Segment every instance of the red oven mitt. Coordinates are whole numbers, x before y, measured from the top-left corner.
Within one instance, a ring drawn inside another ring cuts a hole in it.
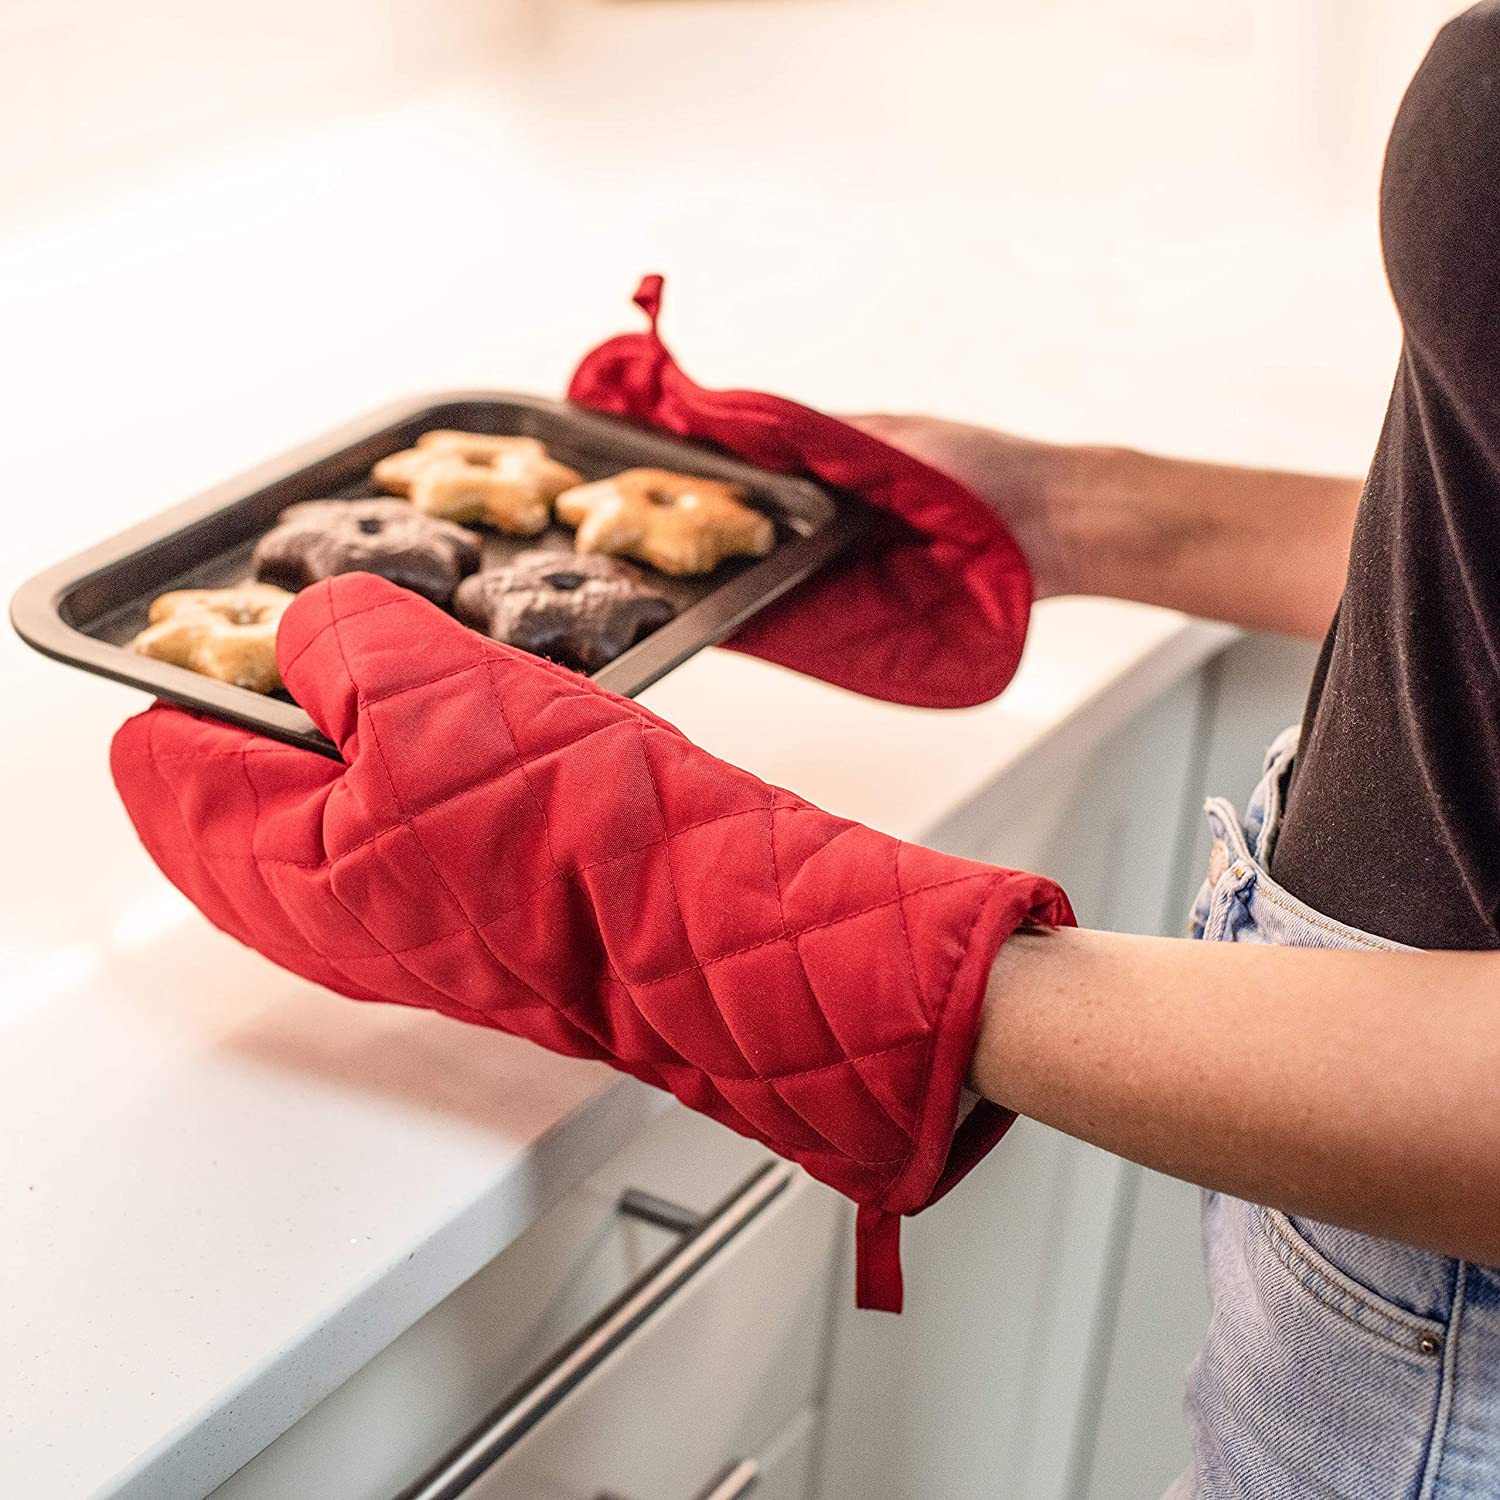
[[[216,925],[290,970],[351,997],[415,1005],[526,1037],[562,1053],[604,1060],[799,1163],[858,1202],[859,1302],[899,1309],[898,1220],[945,1193],[999,1138],[1014,1117],[984,1101],[957,1123],[992,957],[1020,922],[1070,923],[1068,901],[1051,881],[918,848],[830,815],[709,755],[649,712],[564,669],[483,638],[414,594],[354,573],[303,590],[281,623],[277,650],[286,686],[342,751],[343,763],[160,705],[125,723],[112,746],[113,776],[142,840],[163,871]]]
[[[959,482],[858,428],[790,401],[750,391],[706,391],[684,375],[660,339],[657,325],[664,279],[648,275],[634,297],[650,318],[649,331],[615,337],[586,356],[572,378],[569,400],[713,443],[767,469],[807,475],[862,497],[883,521],[841,559],[743,626],[729,645],[868,696],[932,709],[970,706],[992,699],[1008,684],[1020,660],[1033,593],[1025,556],[994,512]]]

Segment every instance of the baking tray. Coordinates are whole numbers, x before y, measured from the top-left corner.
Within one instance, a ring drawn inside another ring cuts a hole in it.
[[[225,586],[249,580],[252,546],[289,504],[313,498],[374,496],[368,473],[377,459],[412,445],[424,430],[443,428],[537,437],[555,457],[592,480],[635,466],[659,467],[735,482],[777,525],[777,544],[764,559],[731,561],[703,578],[679,579],[642,569],[680,614],[596,673],[591,680],[623,696],[634,696],[696,652],[731,635],[744,621],[828,562],[850,542],[859,528],[858,503],[810,482],[761,470],[717,449],[564,402],[508,393],[456,392],[423,396],[382,409],[70,558],[27,582],[11,602],[12,624],[23,639],[47,656],[270,736],[338,759],[338,751],[287,694],[262,695],[129,651],[129,642],[146,625],[150,601],[170,589]],[[556,525],[539,537],[520,538],[484,533],[484,567],[492,567],[520,549],[554,545],[571,551],[571,530]]]

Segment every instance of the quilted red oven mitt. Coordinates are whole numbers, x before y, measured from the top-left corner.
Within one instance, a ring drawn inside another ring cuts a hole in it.
[[[569,400],[715,443],[767,469],[808,475],[864,498],[884,521],[838,562],[744,626],[729,645],[868,696],[930,708],[964,707],[990,700],[1008,684],[1019,662],[1029,617],[1033,583],[1022,552],[993,511],[959,482],[846,422],[773,396],[754,392],[705,390],[682,374],[657,332],[663,278],[648,275],[634,298],[650,317],[649,331],[615,337],[586,356],[571,380]]]
[[[1012,1117],[983,1102],[955,1127],[992,956],[1021,921],[1070,922],[1067,900],[1051,881],[913,847],[826,813],[703,752],[668,724],[569,671],[480,637],[414,594],[358,573],[307,588],[286,611],[277,647],[286,686],[342,751],[344,764],[160,705],[125,723],[112,746],[113,775],[141,838],[166,875],[221,928],[285,967],[348,996],[420,1006],[529,1038],[562,1053],[605,1060],[801,1164],[858,1202],[860,1303],[899,1308],[898,1218],[938,1198],[1000,1137]]]

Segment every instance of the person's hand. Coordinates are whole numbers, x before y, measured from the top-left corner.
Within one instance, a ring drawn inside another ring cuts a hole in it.
[[[1058,523],[1059,497],[1081,463],[1081,450],[1020,437],[970,424],[916,414],[867,414],[848,418],[855,425],[958,481],[995,511],[1021,547],[1031,571],[1036,598],[1075,592],[1077,567],[1072,548]]]
[[[893,1215],[916,1211],[946,1189],[998,1139],[1011,1117],[986,1103],[955,1125],[993,955],[1022,921],[1070,922],[1066,898],[1051,881],[914,847],[831,815],[701,751],[670,725],[568,670],[482,638],[419,597],[369,575],[349,574],[306,588],[288,607],[278,634],[282,680],[341,753],[337,761],[160,705],[124,724],[111,752],[116,783],[144,844],[168,877],[218,926],[283,966],[351,997],[419,1006],[528,1038],[556,1051],[606,1061],[796,1161],[861,1204],[862,1302],[891,1307],[901,1300]]]
[[[952,478],[994,510],[1027,558],[1036,595],[1089,594],[1159,605],[1247,627],[1319,638],[1327,629],[1343,587],[1361,481],[1164,458],[1117,446],[1052,444],[928,416],[874,415],[849,418],[854,425]],[[1278,559],[1272,570],[1262,565],[1268,554]]]

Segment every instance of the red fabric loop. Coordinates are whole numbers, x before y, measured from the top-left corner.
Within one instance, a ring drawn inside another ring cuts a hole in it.
[[[1029,571],[1019,547],[992,510],[956,480],[846,422],[772,395],[738,390],[711,391],[696,385],[678,366],[658,334],[663,277],[644,277],[633,299],[648,313],[649,330],[612,338],[583,359],[570,382],[569,400],[719,445],[770,470],[806,475],[859,496],[886,519],[840,560],[749,622],[730,643],[733,647],[869,696],[925,707],[963,707],[987,701],[1007,686],[1020,660],[1033,592]]]
[[[863,1309],[900,1313],[904,1300],[904,1286],[900,1255],[901,1219],[899,1215],[862,1205],[856,1212],[856,1305]]]

